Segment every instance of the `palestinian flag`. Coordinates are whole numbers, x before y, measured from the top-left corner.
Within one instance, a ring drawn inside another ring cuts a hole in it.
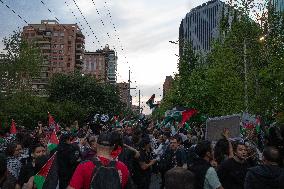
[[[49,126],[50,128],[55,129],[56,132],[60,130],[59,127],[59,126],[55,121],[52,115],[48,112]]]
[[[17,132],[15,121],[12,119],[12,121],[10,129],[10,134],[16,134]]]
[[[59,143],[59,141],[56,134],[55,129],[51,134],[49,139],[48,146],[48,150],[51,151],[55,149]]]
[[[183,125],[192,117],[198,113],[199,112],[195,109],[186,109],[188,110],[180,111],[170,111],[165,118],[163,122],[164,125],[168,124],[166,123],[180,122],[181,125]]]
[[[193,116],[199,112],[195,109],[188,109],[190,110],[183,111],[182,114],[182,118],[181,125],[185,125],[183,124],[187,121]]]
[[[154,93],[151,97],[146,103],[150,108],[151,109],[155,108],[156,106],[157,108],[157,104],[154,104],[155,95]]]
[[[47,162],[41,169],[34,177],[34,182],[36,186],[37,189],[49,189],[56,188],[58,184],[57,163],[56,165],[56,153],[54,153],[50,159]]]

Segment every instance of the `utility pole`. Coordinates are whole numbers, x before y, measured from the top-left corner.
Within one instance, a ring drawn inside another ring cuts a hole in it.
[[[131,97],[130,93],[132,89],[137,89],[135,88],[131,88],[131,72],[129,69],[129,73],[128,86],[128,99],[127,103],[128,101],[127,106],[129,108],[131,108],[131,103],[132,105],[131,101]]]
[[[248,85],[247,70],[247,48],[246,39],[244,39],[244,66],[245,82],[244,90],[245,94],[245,103],[246,113],[248,113]]]
[[[141,97],[140,88],[139,91],[139,113],[141,113]]]

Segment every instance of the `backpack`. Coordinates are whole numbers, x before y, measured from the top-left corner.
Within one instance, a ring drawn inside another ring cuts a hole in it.
[[[108,165],[103,165],[100,160],[96,159],[95,158],[92,162],[94,163],[95,167],[92,176],[91,187],[89,188],[94,189],[122,189],[121,184],[120,177],[117,169],[116,168],[116,161],[111,160]]]

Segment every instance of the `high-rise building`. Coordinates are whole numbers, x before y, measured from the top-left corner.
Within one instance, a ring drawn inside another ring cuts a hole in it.
[[[225,3],[219,0],[211,0],[191,10],[182,21],[180,25],[179,31],[180,53],[181,56],[184,43],[190,43],[195,51],[200,53],[204,55],[211,51],[212,45],[214,41],[220,37],[220,24],[224,14],[227,14],[229,10],[229,6],[225,5]],[[228,21],[229,25],[231,22],[232,24],[233,16],[229,16]]]
[[[112,84],[115,84],[117,80],[117,74],[116,76],[117,68],[117,55],[115,51],[110,49],[108,44],[102,50],[98,50],[96,51],[97,53],[101,53],[105,55],[106,65],[107,71],[106,69],[107,77],[107,81]]]
[[[113,84],[115,84],[117,80],[116,71],[117,73],[117,56],[115,51],[110,49],[108,45],[106,45],[105,48],[97,50],[96,52],[87,52],[85,53],[83,69],[83,73],[95,76],[99,80]]]
[[[284,12],[284,0],[272,0],[272,3],[275,8],[276,11],[279,12]]]
[[[76,70],[82,70],[83,61],[85,38],[77,24],[60,24],[54,20],[42,20],[40,24],[29,24],[23,28],[23,36],[26,40],[31,41],[37,43],[42,53],[44,60],[39,78],[33,79],[33,83],[32,87],[35,89],[45,89],[48,80],[53,74],[58,73],[72,73]]]
[[[173,80],[172,76],[166,76],[165,83],[164,81],[163,88],[163,97],[165,97],[166,93],[171,89],[174,79]]]
[[[119,91],[119,95],[122,102],[126,105],[128,106],[126,107],[131,107],[132,103],[132,95],[131,97],[129,88],[130,87],[129,83],[123,82],[122,83],[118,83],[116,84],[117,86]]]
[[[82,73],[86,75],[90,75],[95,77],[98,81],[103,82],[107,82],[107,67],[105,54],[97,52],[86,52],[85,51],[83,63],[84,62]]]

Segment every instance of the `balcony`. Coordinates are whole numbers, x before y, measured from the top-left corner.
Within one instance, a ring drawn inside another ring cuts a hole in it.
[[[51,49],[50,45],[43,45],[45,46],[40,46],[40,49],[44,50],[48,50]]]

